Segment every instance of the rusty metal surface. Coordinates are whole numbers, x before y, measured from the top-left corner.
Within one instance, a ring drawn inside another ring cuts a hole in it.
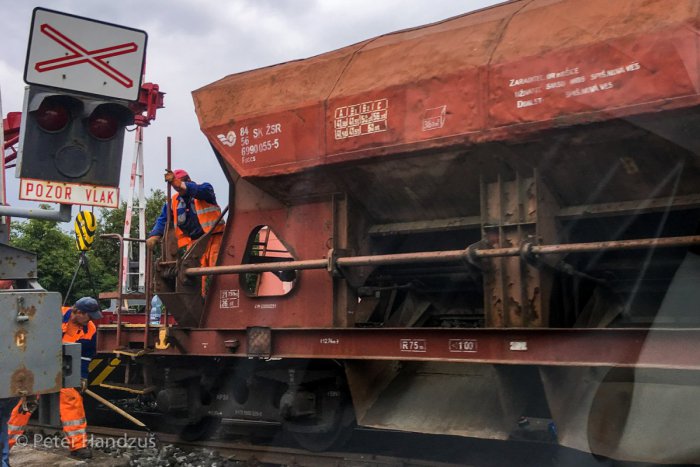
[[[700,370],[700,348],[696,345],[700,338],[700,329],[500,329],[370,328],[350,328],[346,329],[271,329],[271,358],[304,358],[423,361],[438,360],[448,361],[556,366],[610,366]],[[246,357],[248,353],[246,330],[218,329],[173,329],[171,335],[172,347],[154,354]],[[115,341],[115,330],[113,326],[101,326],[99,330],[98,349],[102,352],[111,352]],[[122,332],[130,343],[143,343],[143,329],[124,328]],[[241,346],[232,350],[225,342],[237,339]]]
[[[44,291],[10,290],[0,292],[0,308],[3,312],[0,316],[0,354],[3,358],[0,367],[0,392],[0,398],[14,397],[19,395],[36,393],[40,394],[59,391],[62,386],[62,362],[60,294]]]
[[[0,279],[37,279],[37,271],[36,254],[32,252],[27,251],[5,244],[0,244]]]
[[[698,104],[699,79],[696,46],[697,3],[691,0],[668,1],[618,0],[612,5],[606,0],[587,1],[585,7],[575,0],[537,0],[512,2],[422,27],[389,34],[315,57],[229,76],[193,92],[199,124],[213,145],[241,176],[265,176],[295,172],[314,166],[426,148],[447,147],[458,139],[463,143],[520,139],[527,133],[565,124],[607,120],[613,117]]]
[[[496,182],[481,187],[483,204],[482,211],[482,230],[492,247],[519,247],[529,242],[550,243],[557,240],[556,231],[553,226],[556,209],[538,177],[528,178],[518,177],[513,181],[504,181],[499,177]],[[538,268],[518,257],[500,257],[482,261],[485,319],[487,327],[546,327],[549,322],[549,299],[553,278],[552,269]],[[477,258],[480,250],[473,250],[473,257]]]
[[[290,293],[283,296],[257,297],[247,295],[243,275],[235,274],[216,276],[211,284],[200,326],[212,328],[243,328],[253,326],[282,327],[321,327],[333,325],[332,278],[325,270],[311,270],[297,273],[297,279]],[[288,249],[292,258],[321,258],[327,253],[332,241],[332,202],[310,203],[298,206],[282,207],[261,212],[253,210],[243,202],[244,196],[237,196],[236,211],[233,216],[235,227],[227,229],[222,245],[218,265],[226,268],[239,266],[243,261],[251,232],[263,225],[268,226]],[[266,196],[250,187],[251,192],[246,194],[257,206]],[[266,264],[246,264],[254,270]],[[189,268],[188,272],[202,268]]]

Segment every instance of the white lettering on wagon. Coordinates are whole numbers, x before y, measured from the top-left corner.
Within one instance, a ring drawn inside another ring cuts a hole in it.
[[[240,289],[231,289],[227,290],[220,290],[220,299],[219,304],[221,309],[239,308],[240,304]]]
[[[427,352],[427,341],[424,339],[400,339],[400,352],[409,352],[414,353]]]
[[[533,75],[528,77],[516,78],[511,78],[509,81],[509,87],[513,87],[518,86],[525,84],[531,84],[536,82],[545,81],[545,75]]]
[[[350,105],[336,108],[334,111],[334,131],[335,139],[339,140],[386,131],[388,128],[388,99],[384,98],[359,104]]]
[[[422,131],[426,131],[438,129],[443,127],[445,122],[446,110],[446,104],[441,106],[427,109],[424,111],[422,123]]]
[[[508,78],[508,87],[513,89],[514,105],[518,110],[542,104],[552,96],[558,95],[568,99],[580,98],[597,93],[612,90],[620,86],[619,82],[625,75],[641,69],[640,63],[635,61],[601,69],[591,72],[584,70],[580,67],[568,67],[562,70],[548,71],[544,73],[522,77]]]
[[[282,134],[283,130],[282,124],[278,122],[268,122],[253,126],[251,125],[241,127],[238,131],[240,139],[241,149],[241,163],[246,164],[256,162],[258,155],[281,148],[281,141],[279,137],[274,137]],[[235,145],[236,138],[234,133],[233,138],[233,142],[230,146]]]
[[[339,345],[340,341],[341,340],[337,338],[325,337],[319,339],[320,344],[329,345]]]
[[[538,94],[542,93],[542,88],[538,86],[539,87],[521,89],[517,91],[514,92],[514,96],[520,98],[528,96],[534,94]]]
[[[473,339],[449,339],[448,348],[449,352],[456,353],[466,352],[471,353],[477,352],[477,340]]]
[[[518,100],[516,103],[516,107],[519,108],[527,107],[540,104],[543,102],[543,98],[534,98],[536,99],[526,100]]]
[[[509,346],[509,350],[512,351],[526,351],[528,350],[528,346],[527,341],[510,341]]]

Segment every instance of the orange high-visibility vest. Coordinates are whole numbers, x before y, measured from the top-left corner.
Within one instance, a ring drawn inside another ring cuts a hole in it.
[[[210,231],[221,214],[221,210],[219,206],[199,199],[194,199],[195,212],[202,228],[205,234]],[[179,248],[191,245],[192,239],[184,234],[184,233],[177,225],[177,209],[179,201],[178,194],[172,195],[172,218],[176,226],[175,230]],[[223,232],[225,223],[222,221],[213,229],[213,233]]]
[[[87,423],[81,394],[75,388],[64,388],[60,390],[59,402],[60,416],[64,431],[71,451],[87,447]],[[62,329],[64,343],[81,343],[81,377],[88,377],[87,371],[91,358],[84,355],[93,355],[95,343],[96,325],[90,320],[85,327],[76,325],[65,319],[67,313],[72,307],[62,307],[63,322]]]
[[[96,326],[91,320],[86,324],[87,331],[68,322],[62,322],[62,335],[63,333],[62,342],[65,343],[74,343],[80,340],[91,340],[96,332]],[[70,307],[62,307],[62,315],[65,316],[66,312],[72,308]]]
[[[59,401],[60,417],[67,440],[71,451],[87,447],[87,425],[82,396],[75,388],[61,388],[59,395]],[[62,323],[63,343],[73,343],[81,341],[81,346],[91,342],[96,332],[96,325],[90,320],[85,328],[73,324],[67,321]],[[9,446],[12,447],[23,434],[26,426],[31,416],[31,412],[20,413],[21,400],[12,411],[8,424]],[[85,361],[89,362],[90,358],[81,356],[81,375],[83,367],[87,368]],[[66,320],[66,313],[73,307],[67,306],[61,309],[63,317]]]

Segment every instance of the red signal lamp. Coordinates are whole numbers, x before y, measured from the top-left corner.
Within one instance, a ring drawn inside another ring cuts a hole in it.
[[[40,128],[46,132],[53,133],[63,130],[67,125],[70,120],[70,113],[64,104],[54,99],[45,99],[41,104],[39,108],[36,112],[36,120]]]
[[[89,133],[96,138],[103,140],[107,140],[114,137],[120,127],[120,122],[115,115],[111,114],[107,110],[97,108],[89,118],[88,127]]]

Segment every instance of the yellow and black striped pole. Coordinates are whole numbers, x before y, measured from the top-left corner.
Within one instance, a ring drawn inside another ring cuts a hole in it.
[[[76,278],[81,266],[84,266],[93,291],[93,295],[96,299],[98,296],[90,272],[86,252],[90,250],[95,239],[96,229],[97,228],[95,215],[89,211],[80,211],[77,215],[74,224],[75,237],[76,247],[79,252],[79,257],[78,264],[71,280],[68,290],[65,294],[63,304],[65,307],[70,295]]]
[[[96,228],[96,220],[94,214],[89,211],[80,211],[76,217],[74,225],[76,244],[77,249],[82,252],[90,250],[95,238]]]

